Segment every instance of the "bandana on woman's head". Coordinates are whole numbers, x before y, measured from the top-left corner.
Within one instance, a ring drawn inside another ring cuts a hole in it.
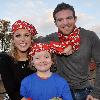
[[[24,21],[19,20],[15,22],[12,26],[12,31],[13,33],[19,29],[27,29],[33,36],[37,34],[37,32],[34,26],[33,25],[28,23]]]

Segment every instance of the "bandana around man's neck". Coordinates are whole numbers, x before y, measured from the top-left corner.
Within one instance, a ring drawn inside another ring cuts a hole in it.
[[[71,45],[72,46],[74,51],[78,50],[80,45],[80,33],[79,35],[80,29],[76,27],[75,28],[73,31],[73,32],[66,36],[62,34],[59,32],[57,33],[59,38],[60,42],[65,42],[67,46],[68,45]]]

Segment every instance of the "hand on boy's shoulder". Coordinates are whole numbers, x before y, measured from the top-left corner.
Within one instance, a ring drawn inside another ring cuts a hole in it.
[[[30,98],[24,98],[24,97],[20,100],[33,100]]]
[[[23,97],[21,100],[29,100],[27,99]]]
[[[55,97],[53,98],[48,100],[62,100],[62,98],[57,97]]]

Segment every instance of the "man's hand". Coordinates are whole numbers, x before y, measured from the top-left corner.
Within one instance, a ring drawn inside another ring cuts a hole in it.
[[[93,96],[89,95],[88,95],[86,100],[100,100],[96,98],[93,98]]]
[[[53,98],[48,100],[62,100],[62,98],[57,97],[55,97]]]
[[[64,49],[63,54],[68,56],[69,55],[73,53],[72,46],[70,45]]]

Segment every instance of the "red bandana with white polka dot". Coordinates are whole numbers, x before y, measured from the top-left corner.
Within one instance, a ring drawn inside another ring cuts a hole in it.
[[[28,54],[33,55],[35,54],[35,52],[46,51],[59,54],[63,54],[64,49],[67,47],[69,46],[67,45],[71,45],[72,46],[74,51],[78,50],[80,45],[80,38],[79,31],[81,31],[77,28],[75,28],[73,32],[66,37],[62,34],[60,33],[58,33],[58,34],[60,41],[58,42],[51,41],[50,43],[35,43],[32,45],[31,52]]]
[[[44,51],[46,51],[51,52],[50,47],[51,46],[47,43],[34,43],[31,48],[31,52],[28,54],[33,55],[37,52]]]
[[[80,34],[79,33],[80,29],[79,28],[75,28],[72,33],[71,33],[67,36],[64,35],[58,32],[58,36],[61,43],[65,43],[67,45],[65,46],[71,45],[72,46],[74,51],[79,49],[80,43]]]
[[[37,34],[37,32],[35,28],[32,24],[28,24],[30,23],[23,21],[19,20],[15,22],[12,26],[12,31],[13,33],[19,29],[25,29],[29,31],[33,36]]]

